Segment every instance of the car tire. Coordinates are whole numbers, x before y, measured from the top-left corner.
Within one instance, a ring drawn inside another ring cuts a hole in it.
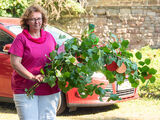
[[[66,103],[65,94],[61,92],[60,95],[59,101],[57,109],[57,115],[59,115],[63,113],[66,108]]]

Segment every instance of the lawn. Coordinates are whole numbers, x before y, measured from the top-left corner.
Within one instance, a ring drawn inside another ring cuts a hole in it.
[[[77,111],[73,112],[71,112],[65,111],[62,115],[57,117],[57,120],[160,120],[160,100],[141,98],[138,99],[129,101],[118,103],[117,104],[106,107],[82,108],[78,108]],[[0,120],[18,120],[18,115],[17,117],[16,111],[13,104],[4,103],[0,103]]]
[[[146,99],[136,99],[138,100],[133,100],[125,102],[117,103],[119,104],[112,105],[107,108],[108,107],[94,108],[84,108],[79,109],[75,112],[66,114],[62,116],[58,117],[58,120],[160,120],[160,100]]]

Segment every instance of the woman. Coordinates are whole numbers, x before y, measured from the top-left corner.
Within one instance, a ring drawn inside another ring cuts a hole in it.
[[[28,89],[34,85],[37,81],[42,82],[44,76],[40,74],[40,69],[44,67],[44,66],[48,60],[45,56],[50,54],[49,53],[53,50],[55,50],[56,42],[52,35],[49,33],[43,30],[43,29],[47,22],[46,11],[38,5],[33,5],[26,9],[26,10],[22,16],[21,21],[21,26],[23,30],[15,39],[13,42],[11,47],[9,51],[10,52],[11,64],[14,70],[14,72],[12,78],[12,85],[13,93],[14,100],[16,107],[20,120],[54,120],[56,116],[56,109],[58,104],[59,96],[59,92],[60,90],[57,85],[52,88],[46,83],[41,83],[39,87],[37,88],[36,88],[34,96],[30,99],[26,94],[25,91],[26,87]]]

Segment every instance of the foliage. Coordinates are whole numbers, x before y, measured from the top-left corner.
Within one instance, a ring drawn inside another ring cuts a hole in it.
[[[49,19],[52,20],[52,19],[57,20],[64,15],[71,15],[76,16],[80,14],[85,13],[85,6],[80,3],[79,3],[75,0],[1,0],[0,3],[0,16],[9,17],[20,17],[26,8],[31,4],[37,3],[44,7],[47,11],[49,15]]]
[[[0,3],[0,16],[9,17],[17,17],[21,16],[23,12],[28,5],[31,1],[32,0],[1,0]]]
[[[57,46],[56,50],[51,52],[49,57],[47,56],[50,61],[44,68],[44,70],[41,69],[41,73],[45,75],[44,82],[49,84],[52,88],[56,83],[57,78],[58,80],[58,84],[60,88],[63,92],[66,92],[73,88],[78,88],[78,93],[79,91],[81,98],[85,98],[89,95],[93,95],[94,92],[100,96],[100,101],[106,94],[106,92],[112,92],[108,89],[104,89],[100,86],[104,83],[98,84],[92,84],[91,79],[92,81],[92,76],[94,72],[100,72],[104,74],[109,82],[110,83],[117,81],[118,84],[122,84],[127,77],[132,86],[136,88],[139,84],[139,80],[146,82],[145,78],[148,74],[153,76],[147,78],[150,82],[154,82],[155,80],[154,74],[157,73],[155,69],[148,66],[150,63],[150,59],[141,60],[143,55],[139,52],[135,53],[137,59],[138,59],[139,63],[144,63],[139,66],[135,62],[131,61],[131,57],[133,57],[133,54],[127,50],[130,41],[119,38],[114,34],[110,33],[108,37],[108,43],[105,45],[98,45],[99,39],[94,32],[95,25],[91,24],[87,28],[82,35],[81,40],[74,38],[67,40],[62,46]],[[116,94],[111,93],[109,100],[115,100],[120,99]]]
[[[139,95],[142,97],[157,98],[159,98],[160,96],[160,91],[159,93],[160,89],[160,69],[159,65],[160,67],[160,61],[159,63],[160,57],[160,49],[152,49],[148,46],[144,46],[146,47],[141,48],[140,52],[142,53],[143,57],[143,59],[145,59],[149,57],[151,60],[151,62],[149,66],[156,69],[157,71],[156,76],[155,74],[156,80],[153,84],[147,83],[149,82],[141,83],[140,82],[139,91]],[[136,60],[135,56],[133,59],[136,61]]]
[[[77,0],[37,0],[39,4],[41,4],[48,12],[50,21],[51,20],[57,20],[63,16],[65,15],[76,16],[80,14],[85,13],[85,9],[84,6],[82,6],[79,2],[78,4]]]

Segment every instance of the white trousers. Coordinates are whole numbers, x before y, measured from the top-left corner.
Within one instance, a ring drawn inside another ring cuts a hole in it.
[[[19,118],[21,119],[19,120],[55,120],[56,118],[56,112],[60,95],[60,93],[55,93],[55,94],[40,96],[34,95],[32,99],[25,95],[27,94],[15,94],[13,95],[15,104]]]

